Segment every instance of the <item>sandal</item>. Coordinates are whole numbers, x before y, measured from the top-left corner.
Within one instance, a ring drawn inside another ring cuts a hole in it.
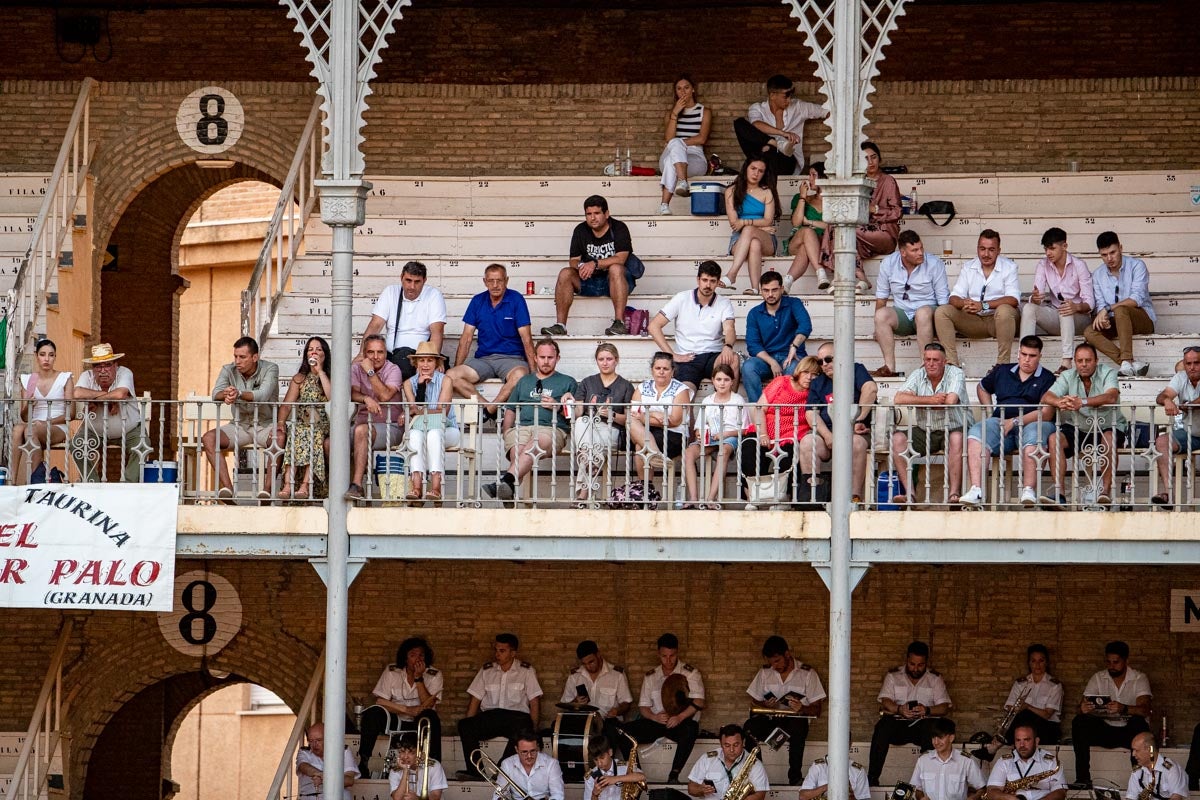
[[[742,295],[754,296],[759,294],[759,291],[753,288],[754,287],[750,287],[742,291]]]
[[[300,500],[304,500],[313,499],[308,481],[303,483],[299,484],[295,491],[292,495],[293,499]]]
[[[293,495],[292,486],[286,486],[278,491],[277,498],[281,500],[287,500],[292,499]]]
[[[1162,492],[1153,496],[1151,500],[1152,504],[1160,506],[1166,510],[1170,510],[1174,507],[1171,502],[1170,495],[1166,492]]]
[[[406,496],[406,500],[410,502],[419,502],[424,499],[422,486],[418,485],[411,489],[410,489]]]
[[[441,493],[436,491],[431,491],[426,492],[425,499],[434,503],[439,503],[443,499]]]

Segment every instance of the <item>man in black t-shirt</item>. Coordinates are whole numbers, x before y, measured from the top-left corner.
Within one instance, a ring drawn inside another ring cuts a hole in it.
[[[585,220],[575,228],[570,245],[569,266],[563,268],[558,275],[555,291],[556,324],[541,329],[542,334],[559,337],[568,335],[566,323],[575,294],[592,297],[610,296],[614,310],[614,323],[605,330],[606,336],[623,335],[629,333],[624,321],[626,302],[638,279],[644,274],[644,264],[633,254],[629,230],[625,223],[609,217],[607,199],[595,194],[584,201]]]

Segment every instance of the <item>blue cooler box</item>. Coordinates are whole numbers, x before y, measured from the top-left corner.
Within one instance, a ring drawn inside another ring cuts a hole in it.
[[[720,182],[706,181],[692,181],[690,185],[691,214],[702,216],[716,216],[725,214],[724,190],[726,186]]]
[[[142,483],[178,483],[178,463],[173,461],[156,461],[148,461],[143,465]]]

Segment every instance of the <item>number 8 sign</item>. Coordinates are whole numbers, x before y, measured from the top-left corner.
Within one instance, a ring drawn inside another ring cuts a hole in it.
[[[215,86],[206,86],[192,92],[181,102],[177,115],[177,130],[182,140],[192,149],[208,155],[218,154],[234,146],[239,139],[244,127],[244,111],[236,97],[226,89]]]
[[[173,593],[173,612],[159,614],[159,628],[167,642],[186,655],[196,657],[215,654],[225,647],[240,630],[242,622],[242,607],[236,590],[230,582],[221,576],[201,569],[176,575]]]

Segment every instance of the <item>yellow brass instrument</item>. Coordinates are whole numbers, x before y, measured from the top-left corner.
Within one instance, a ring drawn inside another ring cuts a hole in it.
[[[760,748],[756,746],[750,750],[737,775],[730,784],[722,800],[744,800],[757,790],[750,781],[750,773],[753,766],[759,759]]]
[[[638,800],[639,796],[648,788],[645,780],[636,782],[626,782],[621,784],[621,800]],[[638,756],[638,742],[631,735],[621,732],[632,744],[626,764],[626,774],[641,772]]]
[[[781,705],[773,707],[759,704],[752,704],[749,709],[750,715],[760,715],[772,717],[804,718],[811,719],[815,719],[815,716],[803,714],[801,711],[791,709],[789,706]]]
[[[477,749],[470,754],[469,761],[475,769],[488,783],[492,785],[497,795],[505,800],[535,800],[519,785],[512,780],[497,763],[481,750]],[[504,786],[500,785],[503,778]]]
[[[982,749],[992,742],[1003,743],[1008,732],[1023,707],[1025,701],[1033,687],[1032,681],[1026,681],[1012,705],[1006,707],[1004,713],[998,720],[994,732],[989,734],[985,731],[980,731],[972,735],[968,741],[969,744],[979,745],[980,749],[972,752],[978,756]]]
[[[1151,779],[1149,785],[1142,787],[1138,795],[1138,800],[1149,800],[1155,795],[1158,773],[1151,768]],[[1151,752],[1153,757],[1154,750],[1152,748]],[[1153,761],[1151,766],[1153,767]]]
[[[1032,788],[1042,781],[1055,775],[1061,770],[1061,764],[1056,764],[1055,768],[1013,780],[1008,781],[1003,785],[1001,792],[1005,794],[1012,794],[1023,790]],[[985,788],[984,793],[980,796],[980,800],[987,800],[988,792]],[[1149,800],[1145,797],[1140,797],[1139,800]]]
[[[422,769],[422,775],[417,794],[421,800],[428,798],[429,794],[430,748],[431,724],[429,718],[423,717],[418,721],[417,734],[417,766]]]

